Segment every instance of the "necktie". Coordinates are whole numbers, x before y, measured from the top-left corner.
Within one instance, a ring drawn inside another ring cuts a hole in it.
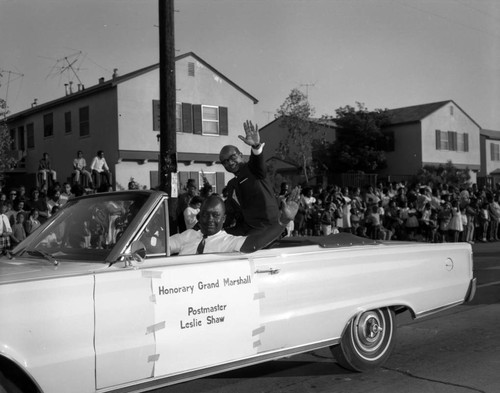
[[[202,254],[204,250],[205,245],[205,241],[207,237],[207,235],[203,235],[203,237],[198,246],[197,249],[196,253],[198,254]]]

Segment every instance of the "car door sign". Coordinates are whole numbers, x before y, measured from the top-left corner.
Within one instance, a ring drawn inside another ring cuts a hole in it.
[[[221,267],[213,264],[173,266],[161,271],[161,275],[152,275],[152,283],[155,323],[146,334],[155,334],[156,353],[155,376],[172,374],[184,370],[214,365],[257,354],[255,331],[260,331],[259,310],[258,290],[253,281],[249,262],[240,261],[220,263]]]

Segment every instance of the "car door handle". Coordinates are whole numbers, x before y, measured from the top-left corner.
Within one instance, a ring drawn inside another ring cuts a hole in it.
[[[271,268],[264,270],[256,270],[255,273],[258,274],[262,274],[267,273],[272,275],[277,274],[280,272],[280,269],[276,269]]]

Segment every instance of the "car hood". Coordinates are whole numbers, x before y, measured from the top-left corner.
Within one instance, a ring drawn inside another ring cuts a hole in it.
[[[3,284],[22,281],[32,281],[42,279],[61,277],[86,274],[91,274],[97,271],[109,268],[109,264],[105,263],[94,263],[70,261],[65,261],[55,265],[51,262],[42,258],[19,258],[9,259],[3,256],[0,260],[0,284]]]

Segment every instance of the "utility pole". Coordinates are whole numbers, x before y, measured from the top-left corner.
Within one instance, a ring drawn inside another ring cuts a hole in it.
[[[158,0],[159,10],[159,55],[160,63],[159,67],[160,95],[160,140],[159,179],[160,189],[168,194],[171,199],[170,206],[174,212],[177,202],[178,191],[177,188],[177,155],[176,132],[176,106],[175,61],[174,18],[174,0]]]

